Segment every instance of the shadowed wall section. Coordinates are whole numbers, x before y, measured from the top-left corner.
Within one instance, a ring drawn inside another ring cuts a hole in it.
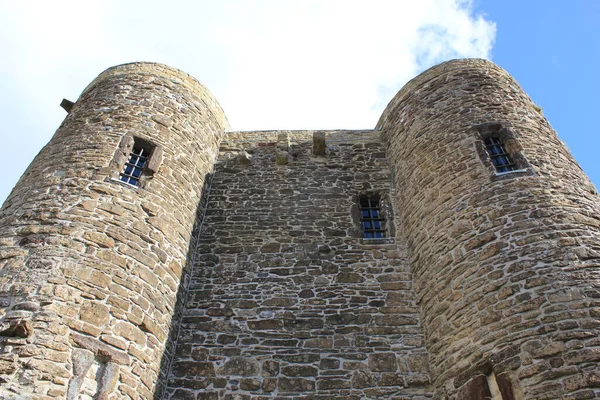
[[[222,141],[193,270],[165,400],[331,399],[398,398],[416,400],[428,399],[429,376],[424,340],[411,281],[412,277],[403,245],[392,238],[393,224],[389,198],[392,191],[390,173],[379,131],[299,131],[227,132]],[[385,216],[387,239],[362,240],[358,198],[361,193],[379,193]]]
[[[455,60],[434,67],[408,83],[390,103],[379,122],[394,171],[396,192],[395,204],[399,222],[398,232],[407,240],[416,291],[420,305],[436,398],[470,399],[470,393],[483,393],[497,385],[519,399],[594,398],[600,394],[598,361],[600,357],[598,298],[600,254],[600,217],[597,192],[535,105],[504,70],[485,60]],[[482,141],[489,136],[501,137],[517,165],[517,171],[504,174],[496,174]]]
[[[164,65],[145,63],[135,63],[114,67],[104,72],[84,91],[50,142],[34,160],[6,201],[0,215],[0,295],[2,323],[0,371],[4,378],[0,391],[2,399],[152,398],[174,310],[180,279],[186,276],[185,266],[189,246],[194,246],[193,232],[205,175],[212,170],[221,135],[228,126],[222,110],[207,90],[189,75]],[[117,179],[133,143],[141,144],[153,154],[138,187],[124,184]]]

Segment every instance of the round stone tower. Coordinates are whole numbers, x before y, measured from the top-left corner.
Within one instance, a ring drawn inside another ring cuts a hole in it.
[[[434,67],[415,78],[400,91],[387,107],[378,125],[388,146],[388,155],[395,174],[397,233],[408,245],[429,353],[435,399],[586,399],[600,397],[600,209],[596,190],[542,115],[541,111],[506,72],[492,63],[484,60],[453,60]]]
[[[192,77],[176,69],[154,63],[133,63],[114,67],[104,72],[85,89],[52,139],[34,160],[8,198],[0,214],[0,318],[0,372],[4,377],[0,391],[2,399],[125,399],[151,399],[157,383],[165,350],[175,310],[187,275],[186,262],[194,243],[203,186],[208,183],[222,134],[228,125],[222,110],[210,93]]]

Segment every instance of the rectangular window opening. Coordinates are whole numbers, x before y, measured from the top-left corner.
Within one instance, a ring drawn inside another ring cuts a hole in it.
[[[380,203],[380,199],[378,195],[363,195],[359,198],[361,217],[361,223],[363,234],[363,238],[372,239],[385,238],[385,220],[381,212]]]
[[[136,141],[133,146],[128,159],[125,164],[119,178],[121,181],[134,186],[139,186],[139,182],[142,175],[147,164],[151,150]]]
[[[510,156],[506,150],[503,142],[497,137],[492,136],[485,139],[484,142],[488,153],[495,168],[498,173],[513,171],[517,170],[517,167],[511,156]]]

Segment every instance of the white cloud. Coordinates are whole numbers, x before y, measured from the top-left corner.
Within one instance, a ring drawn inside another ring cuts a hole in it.
[[[459,57],[488,57],[495,38],[495,24],[475,14],[470,1],[455,0],[385,1],[330,0],[326,1],[239,0],[221,1],[170,1],[168,8],[163,1],[28,1],[10,2],[6,0],[0,18],[0,89],[3,94],[0,106],[2,120],[0,158],[0,199],[4,198],[35,154],[50,138],[65,114],[57,105],[64,96],[74,101],[80,92],[96,75],[109,66],[130,61],[154,61],[166,63],[194,75],[213,92],[225,110],[234,129],[373,128],[385,105],[402,85],[424,68],[447,59]]]

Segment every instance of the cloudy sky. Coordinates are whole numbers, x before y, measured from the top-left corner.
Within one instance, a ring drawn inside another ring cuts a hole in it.
[[[89,82],[109,66],[132,61],[154,61],[169,64],[195,76],[210,89],[222,105],[234,130],[373,128],[385,105],[404,83],[429,66],[448,59],[460,57],[481,57],[493,60],[513,74],[544,112],[598,187],[600,170],[595,161],[600,138],[595,117],[600,87],[597,69],[600,59],[600,1],[529,0],[411,0],[220,0],[174,1],[137,0],[69,1],[0,0],[0,203],[4,199],[32,159],[53,134],[66,113],[58,106],[63,97],[74,101]]]

